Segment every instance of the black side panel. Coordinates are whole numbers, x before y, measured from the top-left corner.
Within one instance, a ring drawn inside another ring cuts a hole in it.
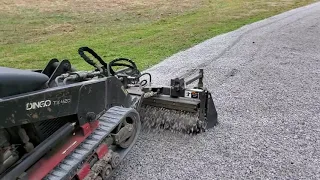
[[[130,107],[132,104],[132,98],[119,80],[115,77],[107,77],[109,78],[89,81],[42,90],[0,99],[0,128],[6,128],[31,123],[35,123],[40,121],[62,117],[77,114],[80,125],[94,119],[94,115],[98,115],[102,112],[114,106]]]
[[[83,85],[80,90],[79,99],[78,118],[81,125],[87,122],[88,121],[87,117],[88,119],[87,113],[93,113],[97,115],[102,112],[105,108],[106,104],[105,97],[106,99],[106,86],[105,81],[92,81],[92,83],[88,82],[88,83]]]
[[[217,113],[212,97],[211,93],[208,92],[207,107],[207,122],[208,120],[207,128],[211,128],[217,125],[218,123],[218,119],[217,121],[218,116]]]
[[[122,83],[117,78],[112,76],[113,77],[109,77],[106,83],[106,88],[107,86],[106,92],[107,96],[106,97],[107,106],[105,107],[108,109],[114,106],[119,106],[130,107],[132,104],[132,98],[124,87]]]
[[[30,93],[8,98],[0,99],[0,128],[6,128],[19,125],[37,122],[44,120],[52,119],[64,116],[72,115],[77,113],[79,101],[79,89],[81,88],[81,84],[76,85],[71,85],[54,88],[47,89],[39,91],[35,91]]]

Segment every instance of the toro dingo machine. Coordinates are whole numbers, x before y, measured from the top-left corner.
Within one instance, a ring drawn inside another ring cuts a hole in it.
[[[141,73],[133,61],[125,58],[118,58],[107,63],[89,47],[81,47],[78,51],[79,55],[89,64],[95,68],[91,71],[77,71],[68,60],[62,60],[52,59],[43,70],[28,70],[0,67],[0,179],[7,180],[23,179],[38,180],[43,179],[47,180],[68,179],[104,180],[110,178],[114,171],[136,142],[140,131],[144,128],[155,128],[169,129],[190,134],[197,134],[215,126],[217,122],[217,113],[210,93],[203,86],[203,70],[199,69],[199,74],[189,80],[178,78],[171,79],[171,86],[153,87],[151,83],[151,73]],[[198,81],[197,87],[187,88],[188,84]],[[88,54],[96,59],[95,61],[89,58]]]

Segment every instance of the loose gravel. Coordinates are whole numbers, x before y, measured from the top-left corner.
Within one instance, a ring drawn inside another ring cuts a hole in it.
[[[213,98],[217,108],[220,124],[205,133],[192,137],[170,132],[142,132],[136,145],[115,173],[114,179],[146,180],[163,179],[320,179],[320,31],[320,3],[315,3],[311,5],[293,10],[241,28],[235,31],[215,37],[187,50],[176,54],[148,70],[153,76],[153,80],[160,84],[168,84],[170,78],[177,76],[188,77],[193,68],[205,68],[205,83],[213,94]]]

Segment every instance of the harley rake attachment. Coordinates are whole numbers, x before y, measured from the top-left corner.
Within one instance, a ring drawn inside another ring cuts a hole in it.
[[[170,86],[144,86],[141,90],[144,94],[142,104],[139,110],[142,122],[145,127],[160,129],[164,129],[187,133],[190,134],[195,134],[200,133],[217,125],[217,114],[211,94],[207,89],[203,88],[203,71],[201,68],[198,75],[193,77],[186,81],[182,78],[177,78],[171,79]],[[139,95],[140,90],[136,90],[132,88],[127,89],[131,95]],[[192,88],[186,86],[198,80],[197,86]]]

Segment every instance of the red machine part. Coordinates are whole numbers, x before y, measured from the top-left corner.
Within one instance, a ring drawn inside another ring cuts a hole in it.
[[[62,146],[56,149],[51,153],[48,154],[42,158],[34,165],[28,170],[28,179],[33,180],[38,180],[43,178],[51,171],[67,156],[96,129],[99,125],[99,122],[100,121],[96,120],[90,123],[87,123],[81,126],[81,130],[77,132],[72,136],[68,139],[65,142]],[[81,174],[85,174],[85,169],[83,173]]]
[[[89,163],[85,163],[82,168],[78,171],[77,176],[78,179],[81,180],[82,180],[89,174],[90,170],[90,164]]]
[[[105,156],[104,155],[108,153],[108,148],[106,144],[102,144],[97,148],[96,153],[99,159],[101,159]]]
[[[91,170],[91,168],[89,162],[86,162],[79,171],[78,171],[76,176],[78,180],[82,180],[89,175],[89,174]],[[95,154],[96,154],[99,159],[101,159],[109,152],[108,147],[106,144],[101,144],[96,150]]]

